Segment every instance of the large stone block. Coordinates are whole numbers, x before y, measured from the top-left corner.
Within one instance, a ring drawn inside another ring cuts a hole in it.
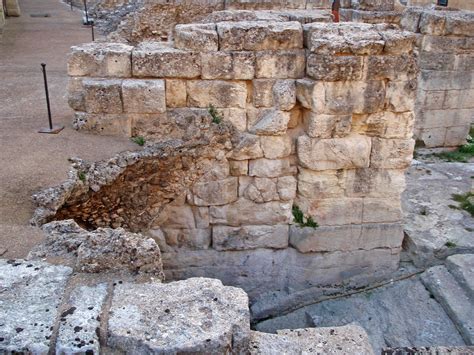
[[[85,104],[85,92],[83,84],[83,77],[70,77],[68,83],[68,104],[73,110],[78,111],[86,111]]]
[[[339,198],[317,199],[317,195],[312,198],[306,198],[298,196],[296,203],[297,203],[306,216],[312,216],[314,220],[321,226],[329,226],[355,224],[361,224],[363,217],[363,198]]]
[[[358,8],[362,10],[373,11],[390,11],[394,10],[394,0],[360,0],[357,5],[357,9]]]
[[[291,216],[291,210],[292,206],[291,202],[278,202],[274,201],[266,203],[255,203],[246,199],[242,198],[233,203],[223,206],[214,206],[210,207],[210,216],[212,224],[221,224],[230,226],[253,225],[266,225],[285,224],[289,223]]]
[[[325,89],[324,82],[311,80],[312,79],[304,79],[296,80],[296,92],[297,102],[301,104],[305,108],[312,110],[316,112],[322,112],[324,108],[325,100]]]
[[[370,159],[370,166],[374,168],[397,169],[403,169],[408,167],[412,160],[415,141],[411,139],[390,139],[372,138],[372,151]]]
[[[432,128],[445,127],[466,125],[470,124],[473,120],[473,113],[471,109],[450,109],[432,110],[426,109],[418,112],[416,119],[418,125],[424,128]]]
[[[200,206],[207,206],[224,205],[236,201],[238,197],[238,177],[230,177],[223,180],[196,183],[192,188],[192,204]]]
[[[138,77],[178,78],[186,78],[190,79],[199,77],[201,74],[200,55],[196,52],[192,52],[168,47],[157,42],[158,43],[144,43],[136,47],[132,53],[132,66],[133,76]]]
[[[400,198],[392,197],[394,198],[364,198],[363,204],[363,208],[362,223],[398,222],[402,220],[402,212]]]
[[[333,138],[346,136],[350,133],[352,117],[351,115],[334,115],[318,114],[311,111],[306,111],[303,115],[303,121],[307,135],[313,138]]]
[[[363,60],[363,56],[337,56],[329,55],[309,54],[307,59],[306,72],[308,76],[316,80],[329,81],[359,80],[362,78]]]
[[[255,72],[255,54],[252,52],[210,52],[201,54],[202,74],[202,79],[225,79],[250,80],[254,78]]]
[[[122,93],[124,109],[124,112],[133,113],[162,113],[166,111],[166,105],[165,84],[164,80],[149,80],[127,79],[122,82]]]
[[[122,82],[119,80],[86,79],[83,82],[85,93],[84,97],[85,101],[85,107],[87,112],[96,114],[101,113],[122,113],[123,111],[121,95],[122,87]]]
[[[295,169],[291,166],[289,158],[277,159],[262,159],[249,160],[249,176],[264,177],[276,177],[288,175],[292,175]]]
[[[285,176],[277,178],[265,178],[244,176],[239,178],[239,196],[244,197],[254,202],[259,203],[274,201],[288,201],[294,199],[296,195],[296,179],[292,176]]]
[[[175,26],[174,33],[174,46],[179,49],[201,52],[216,51],[218,50],[218,37],[215,24],[180,24]]]
[[[245,21],[243,22],[222,22],[217,24],[217,29],[219,37],[219,46],[220,50],[271,50],[294,49],[303,48],[302,28],[300,22],[261,22]]]
[[[474,88],[474,71],[444,71],[428,70],[424,70],[420,72],[419,81],[419,85],[420,89],[427,90],[459,90],[470,89]]]
[[[73,128],[77,130],[85,130],[90,131],[104,135],[111,135],[129,137],[132,135],[132,126],[131,128],[132,121],[130,116],[125,114],[92,114],[81,112],[76,112],[73,121]]]
[[[255,74],[256,78],[280,78],[284,79],[291,78],[300,78],[304,77],[306,60],[304,50],[295,50],[290,51],[286,50],[270,51],[262,51],[256,53],[256,70]]]
[[[309,199],[314,198],[330,198],[343,197],[345,192],[345,184],[347,171],[343,170],[334,170],[316,171],[305,169],[300,167],[298,177],[298,194]]]
[[[238,160],[242,160],[255,159],[263,157],[263,151],[260,144],[260,139],[258,136],[244,133],[240,135],[237,142],[234,146],[234,148],[231,154],[231,159]]]
[[[329,170],[342,169],[361,168],[369,166],[369,160],[371,149],[371,142],[369,137],[354,134],[344,138],[322,139],[313,139],[307,136],[300,136],[297,141],[297,152],[299,160],[301,166],[314,170]]]
[[[464,37],[442,36],[438,36],[424,35],[422,39],[421,38],[420,50],[429,52],[442,53],[455,53],[461,51],[472,51],[474,48],[474,37]]]
[[[246,160],[231,160],[229,161],[230,167],[230,175],[233,176],[244,176],[248,174],[248,161]]]
[[[131,77],[131,55],[133,47],[120,43],[113,43],[93,42],[79,46],[73,46],[69,55],[67,67],[69,76],[84,76],[107,77]]]
[[[461,126],[449,127],[447,129],[446,134],[444,142],[444,146],[449,147],[458,147],[462,145],[466,144],[466,139],[469,133],[471,125],[463,125],[465,126]]]
[[[196,107],[207,108],[212,105],[218,108],[246,108],[247,92],[247,88],[245,82],[237,82],[214,80],[193,80],[187,82],[187,103],[189,107]]]
[[[402,31],[395,29],[386,28],[380,33],[385,43],[384,48],[384,52],[388,54],[402,54],[409,53],[413,50],[416,40],[416,36],[413,32],[417,31],[408,32],[410,31]]]
[[[369,136],[384,138],[403,138],[407,139],[412,137],[415,120],[415,116],[413,112],[395,113],[387,111],[366,115],[354,115],[352,122],[352,131]]]
[[[377,198],[392,197],[395,199],[399,199],[400,195],[404,191],[406,186],[405,179],[405,171],[401,169],[379,169],[368,168],[364,169],[352,169],[345,172],[344,186],[346,196],[353,197],[372,197]]]
[[[251,113],[249,110],[249,132],[259,135],[263,135],[276,136],[285,134],[287,130],[290,119],[290,113],[286,111],[282,111],[274,109],[262,109],[260,110],[253,110]]]
[[[166,106],[169,108],[173,108],[186,107],[187,102],[186,101],[187,97],[186,84],[186,80],[174,79],[166,79]]]
[[[270,159],[284,158],[290,155],[292,151],[292,138],[287,135],[281,136],[262,136],[260,139],[261,145],[265,158]]]
[[[415,57],[410,55],[384,55],[380,56],[368,56],[366,64],[366,78],[369,80],[382,80],[386,79],[395,80],[401,80],[405,81],[407,80],[416,79],[418,71],[418,66]]]
[[[296,103],[296,86],[294,80],[257,79],[256,79],[252,81],[253,105],[258,108],[263,107],[274,107],[280,110],[287,111],[293,109]]]
[[[178,204],[180,205],[170,204],[165,206],[153,223],[153,227],[157,227],[173,229],[192,229],[196,228],[194,213],[192,207],[188,205]]]
[[[238,227],[216,226],[213,227],[213,248],[217,250],[245,250],[261,248],[280,249],[288,248],[288,225],[281,225],[269,226],[263,225],[261,226],[248,226]]]
[[[182,248],[194,250],[202,250],[210,248],[211,244],[211,228],[197,229],[181,229],[163,228],[162,230],[164,239],[159,244],[162,249],[167,252],[174,250],[178,250]]]
[[[417,84],[417,80],[414,79],[409,81],[391,81],[387,82],[386,87],[386,107],[389,111],[396,112],[402,112],[413,111],[415,108],[415,104]]]

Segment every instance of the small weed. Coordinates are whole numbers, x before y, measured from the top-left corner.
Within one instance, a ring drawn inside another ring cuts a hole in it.
[[[222,116],[212,104],[210,104],[208,108],[208,111],[212,118],[212,122],[216,124],[220,124],[222,121]]]
[[[474,230],[474,229],[469,227],[465,227],[465,230],[469,232],[473,232]]]
[[[314,221],[312,217],[308,216],[305,222],[305,218],[303,213],[299,207],[300,206],[294,205],[293,204],[292,210],[294,221],[301,227],[308,227],[315,228],[319,227],[318,223]]]
[[[144,145],[146,141],[145,138],[141,136],[136,136],[138,137],[134,137],[133,136],[132,141],[135,143],[141,146],[145,146]]]
[[[423,207],[420,212],[420,215],[426,216],[428,214],[426,209],[427,208]]]
[[[451,209],[458,210],[460,209],[458,206],[452,205],[451,204],[447,206]]]
[[[84,172],[80,171],[79,173],[78,171],[78,178],[83,182],[87,181],[86,180],[86,174]]]
[[[449,248],[454,248],[458,245],[456,243],[451,241],[447,241],[445,244],[446,247]]]
[[[458,148],[457,150],[449,152],[444,152],[435,154],[437,157],[450,162],[454,161],[459,162],[468,162],[472,158],[474,158],[474,128],[471,128],[469,135],[467,139],[467,144],[464,145]]]
[[[474,197],[474,193],[469,192],[465,194],[453,194],[452,196],[453,200],[459,203],[459,208],[464,210],[468,212],[474,217],[474,202],[473,204]]]

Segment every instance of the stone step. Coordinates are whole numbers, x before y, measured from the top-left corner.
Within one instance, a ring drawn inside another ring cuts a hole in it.
[[[449,271],[468,295],[471,300],[474,300],[474,254],[459,254],[448,257],[446,261],[446,266]]]
[[[467,345],[474,345],[474,300],[470,298],[451,273],[443,266],[436,266],[429,269],[421,275],[421,279],[426,288],[431,292],[437,301],[441,304],[456,326]]]

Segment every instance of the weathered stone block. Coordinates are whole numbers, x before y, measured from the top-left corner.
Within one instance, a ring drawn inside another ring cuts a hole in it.
[[[292,138],[287,135],[281,136],[262,136],[260,139],[261,145],[265,158],[270,159],[284,158],[290,155],[292,151]]]
[[[373,11],[390,11],[394,10],[394,1],[392,0],[360,0],[357,6],[359,9]]]
[[[370,166],[375,168],[398,169],[403,169],[408,167],[412,160],[415,141],[411,139],[390,139],[372,138],[372,151],[370,159]]]
[[[464,37],[442,36],[438,36],[424,35],[421,41],[420,50],[429,52],[444,53],[455,53],[461,51],[472,51],[474,48],[474,37]]]
[[[272,88],[274,105],[277,109],[281,110],[286,111],[293,109],[296,103],[296,86],[294,80],[277,80]]]
[[[166,111],[165,83],[164,80],[149,80],[127,79],[122,82],[122,92],[124,111],[130,113],[162,113]]]
[[[88,113],[123,113],[121,94],[121,87],[122,81],[117,80],[85,79],[83,82],[85,94],[84,96],[85,102],[85,108]]]
[[[201,54],[202,74],[202,79],[226,79],[249,80],[253,79],[255,74],[255,54],[252,52],[210,52]]]
[[[301,208],[305,215],[312,216],[315,222],[322,226],[346,225],[351,224],[362,224],[363,208],[363,198],[341,198],[321,199],[309,198],[307,199],[299,196],[296,201],[300,208]]]
[[[313,138],[331,138],[347,136],[351,130],[352,115],[334,115],[318,114],[311,111],[306,111],[303,115],[303,121],[307,135]]]
[[[369,137],[354,134],[344,138],[322,139],[313,139],[307,136],[300,136],[297,141],[297,153],[301,166],[314,170],[325,170],[346,169],[368,167],[371,148],[371,142]]]
[[[276,81],[275,79],[254,79],[252,82],[252,94],[253,106],[258,108],[263,107],[272,107],[274,103],[273,96],[273,87]]]
[[[287,175],[292,175],[293,169],[290,164],[290,158],[278,159],[263,159],[249,160],[249,176],[266,177],[275,177]]]
[[[193,80],[187,82],[187,103],[189,107],[196,107],[207,108],[212,105],[218,108],[246,108],[247,88],[245,82],[235,82],[215,80]]]
[[[277,51],[264,51],[256,53],[256,70],[255,74],[256,78],[280,78],[284,79],[293,78],[300,78],[304,77],[306,60],[304,50],[293,50],[289,51],[279,50]]]
[[[289,223],[291,216],[291,208],[292,204],[289,202],[276,202],[276,201],[258,204],[246,199],[242,198],[231,204],[217,207],[215,206],[210,207],[211,224],[222,224],[230,226],[253,225],[266,225],[285,224]]]
[[[242,161],[236,160],[231,160],[229,161],[230,167],[230,175],[235,176],[244,176],[248,174],[248,161],[246,160],[240,160]]]
[[[157,227],[172,229],[192,229],[196,228],[193,210],[191,206],[179,204],[179,205],[169,204],[164,207],[160,214],[154,222],[154,226]]]
[[[201,73],[200,57],[198,53],[171,48],[159,43],[144,43],[134,48],[132,55],[132,69],[134,77],[148,77],[171,78],[186,78],[190,79],[199,77]]]
[[[399,112],[413,111],[415,108],[416,91],[417,87],[417,82],[415,79],[408,81],[391,81],[387,82],[386,87],[386,96],[385,98],[388,111]]]
[[[317,82],[310,79],[301,79],[296,81],[296,92],[297,102],[301,104],[305,108],[312,110],[316,112],[322,112],[324,107],[325,101],[325,89],[324,82],[319,81]]]
[[[68,59],[67,69],[70,76],[84,76],[107,77],[131,77],[131,55],[133,47],[120,43],[113,43],[93,42],[84,45],[72,47]]]
[[[271,50],[294,49],[303,48],[302,28],[300,22],[263,22],[245,21],[243,22],[222,22],[217,24],[217,29],[219,37],[219,46],[220,50]]]
[[[238,160],[242,160],[255,159],[263,157],[263,151],[260,144],[260,138],[257,136],[249,134],[241,134],[238,139],[238,142],[234,146],[234,148],[231,154],[231,159]]]
[[[165,249],[178,249],[183,248],[195,250],[201,250],[210,248],[211,244],[211,229],[207,228],[203,229],[180,229],[162,228],[162,229],[166,244]]]
[[[104,135],[112,135],[130,137],[132,132],[131,119],[129,115],[121,114],[92,114],[80,112],[76,112],[73,121],[73,128],[77,130],[85,130],[90,131]]]
[[[223,117],[224,121],[227,121],[231,123],[238,131],[242,132],[246,131],[247,127],[247,114],[245,109],[233,108],[225,108],[227,109],[222,109],[218,110]]]
[[[425,109],[417,112],[416,123],[424,128],[432,128],[445,127],[467,125],[472,122],[472,109],[451,109],[433,110]]]
[[[419,83],[419,87],[424,90],[461,90],[474,88],[474,71],[439,71],[423,70],[420,74]]]
[[[390,54],[402,54],[409,53],[413,50],[416,40],[416,36],[413,32],[394,30],[389,29],[385,29],[379,33],[382,37],[385,42],[384,48],[384,52]]]
[[[280,200],[283,201],[293,200],[296,196],[297,186],[297,181],[295,177],[293,176],[282,176],[284,177],[279,177],[277,180],[277,189]]]
[[[469,133],[470,129],[470,125],[463,125],[465,126],[461,126],[449,127],[447,129],[446,134],[444,142],[444,146],[448,147],[452,147],[459,146],[466,144],[466,139]]]
[[[362,56],[336,56],[330,55],[308,54],[306,69],[307,76],[317,80],[330,81],[360,80],[362,78],[363,58]]]
[[[281,111],[274,109],[265,109],[256,111],[250,113],[252,114],[256,113],[256,118],[249,117],[249,132],[259,135],[282,135],[286,133],[288,127],[288,123],[290,119],[290,113],[286,111]],[[254,123],[251,127],[252,121]]]
[[[192,188],[192,203],[199,206],[205,206],[222,205],[234,202],[238,197],[238,178],[234,177],[230,177],[223,180],[196,183]]]
[[[249,226],[237,227],[215,226],[213,228],[213,248],[217,250],[245,250],[261,248],[280,249],[288,248],[288,225],[281,225],[269,226],[263,225],[261,226]]]
[[[428,148],[436,147],[440,147],[444,145],[447,129],[446,127],[441,127],[437,128],[420,129],[416,136],[417,140],[421,142]]]
[[[243,176],[239,178],[239,195],[257,203],[260,203],[272,201],[288,201],[294,199],[296,194],[296,179],[292,176],[285,176],[277,178],[264,178]]]
[[[374,197],[378,198],[391,197],[398,199],[406,187],[405,180],[405,172],[401,169],[379,169],[367,168],[365,169],[352,169],[345,172],[344,185],[346,196],[353,197]]]
[[[384,138],[403,138],[407,139],[412,137],[415,120],[415,116],[412,111],[401,113],[395,113],[387,111],[366,115],[353,115],[352,131],[369,136]]]
[[[395,197],[390,199],[386,198],[364,198],[363,205],[363,214],[362,219],[363,223],[369,223],[392,222],[397,222],[401,221],[402,217],[402,211],[401,206],[400,199]]]
[[[85,104],[85,92],[83,84],[83,78],[79,77],[70,77],[68,83],[68,104],[73,110],[80,111],[86,111]]]
[[[218,50],[218,37],[215,24],[209,24],[179,24],[175,26],[174,33],[174,46],[179,49],[201,52],[216,51]]]
[[[414,56],[402,55],[385,55],[381,56],[370,56],[367,58],[366,69],[367,71],[366,76],[368,80],[382,80],[386,79],[395,80],[407,80],[416,79],[418,71],[418,65]]]
[[[345,179],[347,172],[343,170],[336,170],[316,171],[305,169],[300,167],[298,177],[298,194],[309,199],[317,197],[318,198],[332,198],[344,196],[345,190]]]
[[[186,107],[187,101],[186,103],[187,96],[186,85],[186,81],[177,79],[166,79],[166,106],[169,108],[173,108]]]

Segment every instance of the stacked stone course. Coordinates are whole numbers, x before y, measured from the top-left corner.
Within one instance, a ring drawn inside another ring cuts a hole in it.
[[[400,194],[404,188],[404,171],[410,164],[414,143],[412,136],[417,67],[413,52],[413,35],[386,25],[279,22],[243,22],[177,25],[174,44],[143,43],[136,46],[96,43],[73,48],[69,63],[71,105],[76,111],[75,127],[103,133],[143,136],[149,141],[164,141],[171,138],[192,139],[203,125],[211,120],[208,106],[213,105],[224,121],[232,123],[238,132],[232,151],[216,161],[201,180],[164,207],[151,225],[149,232],[159,243],[167,276],[173,279],[199,275],[221,278],[227,284],[242,286],[252,296],[278,291],[294,294],[311,288],[345,284],[355,286],[380,278],[397,268],[402,239]],[[292,208],[297,204],[306,216],[312,216],[321,227],[315,229],[292,224]],[[313,297],[309,292],[300,299]]]

